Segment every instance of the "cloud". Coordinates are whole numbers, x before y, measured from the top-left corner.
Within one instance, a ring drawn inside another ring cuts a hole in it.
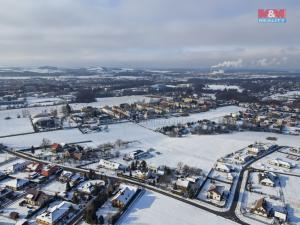
[[[284,65],[287,62],[288,58],[289,57],[284,56],[282,57],[265,58],[258,59],[254,64],[260,67],[268,67]]]
[[[31,0],[22,1],[16,0],[0,0],[0,61],[2,65],[43,65],[47,64],[69,66],[101,65],[106,66],[173,67],[209,67],[223,61],[223,67],[236,65],[231,63],[231,59],[240,59],[243,66],[256,66],[248,62],[266,58],[268,62],[272,57],[289,57],[284,65],[289,68],[296,68],[300,59],[299,48],[299,41],[300,31],[298,27],[300,4],[299,0],[290,0],[266,1],[254,0],[248,3],[237,0],[229,0],[225,2],[215,0],[204,2],[197,0],[191,0],[187,2],[179,0],[141,0],[137,1],[127,0],[45,0],[41,1]],[[288,22],[284,24],[258,24],[257,19],[257,8],[281,8],[287,8]],[[275,62],[272,66],[279,66]]]

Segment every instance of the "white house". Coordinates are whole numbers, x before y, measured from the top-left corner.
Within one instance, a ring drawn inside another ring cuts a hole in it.
[[[270,160],[269,163],[269,164],[284,168],[291,169],[293,166],[291,163],[284,161],[280,159],[272,159],[274,160]]]
[[[256,144],[254,145],[250,145],[248,148],[248,154],[255,155],[255,156],[266,150],[264,146],[261,144]]]
[[[95,186],[104,186],[105,184],[106,183],[102,180],[91,180],[87,181],[81,184],[77,187],[78,192],[80,192],[88,194],[92,194],[95,189]]]
[[[265,186],[268,186],[275,187],[275,178],[277,178],[270,173],[266,172],[262,173],[259,173],[258,176],[259,183]]]
[[[118,192],[112,199],[111,201],[113,206],[115,207],[122,208],[127,205],[127,204],[131,199],[133,197],[137,190],[137,188],[132,186],[126,185],[122,185],[120,190]]]
[[[276,209],[274,212],[274,217],[276,218],[281,222],[285,222],[287,219],[287,214],[285,210],[280,210]]]
[[[30,162],[28,161],[24,161],[22,162],[18,162],[10,166],[3,170],[7,173],[13,173],[24,170]]]
[[[176,182],[176,186],[181,189],[184,189],[185,190],[189,188],[192,182],[184,178],[178,178]]]
[[[219,171],[228,173],[231,172],[232,169],[230,165],[227,165],[223,163],[217,162],[216,166],[215,167],[216,170]]]
[[[58,222],[63,220],[63,218],[65,218],[69,212],[72,206],[72,204],[68,202],[64,201],[50,208],[48,208],[48,210],[41,214],[36,217],[36,220],[37,224],[46,225],[44,224],[53,225],[58,223]]]
[[[224,186],[215,185],[211,185],[208,190],[207,194],[207,198],[210,199],[220,201],[223,199],[224,195],[224,188],[225,190]]]
[[[17,190],[19,190],[29,184],[29,180],[25,179],[21,179],[17,178],[18,179],[14,179],[10,180],[7,182],[5,184],[6,187],[16,191]]]

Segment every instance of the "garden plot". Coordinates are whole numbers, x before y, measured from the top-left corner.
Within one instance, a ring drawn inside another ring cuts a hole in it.
[[[262,223],[271,224],[273,220],[273,217],[271,217],[267,218],[250,212],[250,210],[253,206],[255,202],[256,201],[264,197],[267,202],[268,208],[272,210],[278,209],[279,210],[283,208],[285,203],[280,200],[275,200],[260,194],[254,192],[250,192],[245,190],[243,194],[243,198],[242,207],[244,210],[244,216],[246,216],[248,218],[253,219],[253,224],[257,224],[258,221],[259,223],[258,224]]]
[[[251,187],[253,192],[261,193],[262,195],[273,196],[276,198],[280,198],[281,194],[280,195],[281,190],[280,183],[277,179],[276,182],[275,187],[266,186],[261,184],[260,184],[258,176],[259,172],[252,172],[249,174],[248,183],[251,183]]]
[[[53,180],[53,181],[49,183],[42,188],[42,192],[43,190],[44,192],[49,194],[50,195],[54,195],[56,194],[63,195],[66,189],[66,183],[63,183],[56,180]]]
[[[238,174],[233,172],[229,173],[218,171],[214,169],[210,172],[209,177],[217,180],[221,180],[220,181],[232,183],[234,178],[238,176]],[[232,178],[232,179],[228,176],[231,176],[228,174],[231,174]]]

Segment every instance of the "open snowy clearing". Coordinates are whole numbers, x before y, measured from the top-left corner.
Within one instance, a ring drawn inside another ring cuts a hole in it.
[[[138,141],[134,148],[140,148],[146,150],[153,147],[160,154],[146,160],[148,162],[155,165],[162,165],[175,166],[181,161],[186,164],[204,169],[205,172],[208,172],[215,162],[219,158],[252,144],[256,141],[268,142],[265,137],[274,136],[279,139],[273,143],[281,145],[286,145],[300,147],[300,139],[296,136],[283,135],[258,132],[240,132],[230,134],[214,135],[192,135],[182,138],[172,138],[145,128],[133,123],[122,123],[118,124],[109,125],[109,132],[102,132],[86,134],[82,134],[78,129],[61,130],[49,132],[44,132],[19,136],[4,138],[0,139],[0,142],[16,149],[28,148],[32,146],[39,146],[42,142],[43,138],[48,138],[51,142],[66,143],[86,141],[93,141],[84,145],[96,146],[103,143],[114,142],[118,139],[126,141]]]
[[[7,119],[0,118],[0,136],[4,136],[8,135],[19,134],[23,133],[34,132],[31,122],[29,118],[14,118],[6,120]]]
[[[215,225],[224,224],[222,225],[237,224],[232,221],[223,218],[192,206],[168,197],[154,192],[146,191],[143,196],[139,199],[129,208],[127,213],[121,217],[118,223],[119,225],[123,224],[140,225],[148,225],[152,224],[159,225],[185,225],[206,224]]]

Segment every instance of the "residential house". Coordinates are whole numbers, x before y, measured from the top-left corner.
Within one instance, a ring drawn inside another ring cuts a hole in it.
[[[87,181],[81,184],[77,187],[77,191],[82,193],[89,194],[89,195],[93,193],[95,189],[95,186],[104,186],[105,184],[106,183],[102,180],[89,180],[91,181]]]
[[[288,217],[286,210],[284,209],[275,209],[274,212],[274,217],[280,221],[278,222],[281,222],[282,223],[287,221],[287,215]]]
[[[280,159],[272,159],[274,160],[270,160],[269,163],[269,164],[284,168],[289,169],[291,169],[293,166],[291,163],[284,161]]]
[[[225,194],[224,189],[226,188],[223,186],[215,185],[211,185],[208,190],[207,194],[207,198],[210,199],[220,201],[224,198]]]
[[[219,171],[228,173],[231,172],[232,169],[231,166],[223,163],[217,162],[216,166],[215,167],[216,170]]]
[[[54,165],[48,165],[44,166],[41,172],[41,176],[42,174],[43,176],[48,177],[53,175],[58,172],[59,168],[58,166]]]
[[[269,217],[270,213],[270,209],[269,211],[267,200],[266,202],[265,198],[259,198],[261,199],[256,200],[252,207],[250,211],[255,214],[265,217]]]
[[[262,152],[266,150],[264,146],[261,144],[256,144],[248,146],[248,154],[256,156],[260,154]]]
[[[63,171],[59,178],[59,181],[63,182],[66,183],[64,182],[69,182],[71,178],[73,175],[73,173],[69,171]]]
[[[61,145],[57,143],[53,143],[51,146],[51,151],[57,153],[57,152],[61,152],[63,149]]]
[[[13,173],[24,170],[27,166],[29,163],[29,161],[25,161],[21,162],[18,162],[10,166],[4,170],[7,173]]]
[[[234,157],[234,158],[238,163],[243,164],[247,163],[248,162],[252,159],[253,159],[253,156],[244,154],[236,154]]]
[[[275,187],[276,183],[276,175],[269,172],[261,172],[263,173],[259,173],[258,176],[259,183],[265,186],[268,186]]]
[[[26,171],[31,172],[40,172],[42,170],[43,166],[43,164],[41,163],[36,162],[32,162],[28,164],[26,170]]]
[[[27,193],[24,199],[25,199],[26,203],[32,205],[32,206],[36,206],[41,207],[48,203],[51,199],[52,197],[39,190],[34,189],[30,189],[26,191],[28,192]]]
[[[69,181],[71,186],[72,186],[72,187],[77,185],[85,180],[85,178],[78,173],[74,174],[73,176],[71,176]]]
[[[135,160],[139,159],[148,155],[148,153],[142,150],[136,150],[127,154],[126,155],[124,158],[124,160]]]
[[[59,204],[52,206],[54,207],[49,208],[43,213],[37,216],[36,219],[36,223],[42,225],[55,225],[62,221],[69,213],[71,211],[72,205],[71,203],[64,201]]]
[[[11,189],[15,191],[19,190],[28,185],[29,184],[29,180],[25,179],[20,179],[19,178],[10,180],[6,183],[6,187]]]
[[[135,194],[137,189],[130,186],[124,185],[112,199],[111,202],[112,202],[112,206],[119,208],[121,208],[125,207]]]
[[[184,190],[188,190],[191,186],[192,185],[191,181],[190,181],[185,178],[178,178],[176,182],[176,185],[178,189]]]
[[[101,159],[100,159],[99,163],[99,167],[101,167],[112,170],[119,170],[125,168],[124,166],[119,163],[107,160]]]

